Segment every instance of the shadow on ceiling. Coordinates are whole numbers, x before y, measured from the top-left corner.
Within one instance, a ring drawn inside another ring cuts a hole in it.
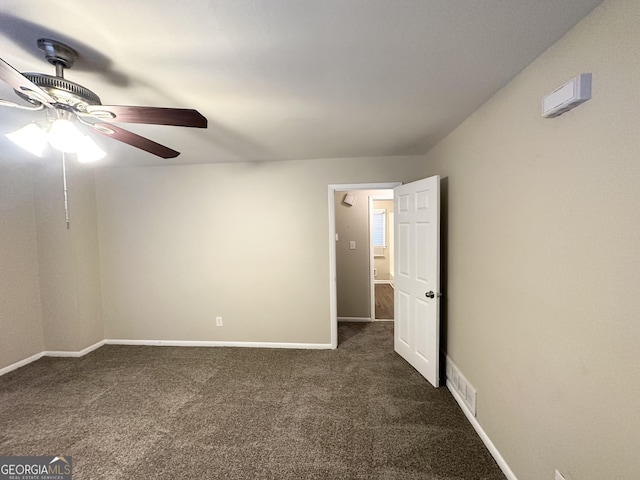
[[[38,48],[36,43],[39,38],[50,38],[65,43],[77,51],[79,56],[72,68],[79,71],[95,72],[103,75],[109,83],[119,86],[127,86],[130,82],[129,78],[124,74],[113,69],[113,62],[106,56],[94,48],[76,39],[49,28],[6,13],[0,13],[0,30],[2,34],[11,40],[29,54],[45,62],[44,55]]]

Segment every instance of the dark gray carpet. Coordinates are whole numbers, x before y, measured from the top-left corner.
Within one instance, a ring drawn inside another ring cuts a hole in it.
[[[340,323],[340,347],[334,351],[210,348],[105,346],[80,359],[44,358],[0,378],[0,455],[72,455],[75,479],[428,479],[432,480],[473,479],[493,480],[505,478],[445,387],[436,390],[394,352],[392,323]]]

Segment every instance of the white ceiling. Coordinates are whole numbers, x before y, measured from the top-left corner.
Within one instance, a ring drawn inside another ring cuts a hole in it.
[[[380,156],[423,154],[596,6],[599,0],[188,0],[3,0],[0,6],[0,56],[20,71],[54,72],[35,45],[38,38],[47,37],[66,42],[80,52],[80,59],[65,77],[97,92],[103,103],[195,108],[209,119],[208,130],[160,126],[120,125],[182,152],[176,160],[167,161],[109,139],[97,139],[109,153],[106,164],[161,164]],[[35,115],[0,108],[0,126],[3,132]],[[23,154],[1,136],[1,158]],[[16,101],[17,97],[8,86],[1,85],[0,98]]]

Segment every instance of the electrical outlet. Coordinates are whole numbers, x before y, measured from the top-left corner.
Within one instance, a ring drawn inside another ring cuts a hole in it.
[[[565,480],[565,477],[557,470],[555,470],[555,475],[554,480]]]
[[[216,326],[219,327],[223,326],[223,321],[222,317],[216,317]]]

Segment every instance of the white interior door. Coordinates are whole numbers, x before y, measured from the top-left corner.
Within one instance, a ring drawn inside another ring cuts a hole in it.
[[[394,188],[395,208],[394,230],[395,234],[395,307],[394,349],[431,383],[434,387],[439,387],[439,337],[440,247],[440,196],[439,192],[440,180],[439,176],[434,176]]]

